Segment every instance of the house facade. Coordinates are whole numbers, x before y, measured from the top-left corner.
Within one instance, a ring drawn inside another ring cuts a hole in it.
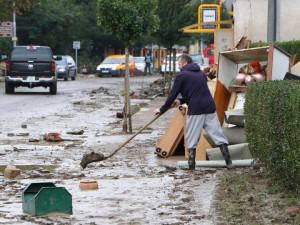
[[[236,0],[232,1],[233,7],[234,29],[234,44],[243,36],[246,36],[249,41],[256,42],[260,41],[265,42],[272,42],[276,41],[279,42],[295,40],[300,40],[300,34],[299,24],[300,16],[300,0]]]

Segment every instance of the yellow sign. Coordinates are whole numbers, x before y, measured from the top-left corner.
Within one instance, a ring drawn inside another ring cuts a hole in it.
[[[221,21],[220,8],[220,6],[216,4],[203,4],[198,7],[198,23],[196,24],[190,25],[183,28],[179,29],[180,32],[189,33],[214,33],[216,29],[217,30],[221,30],[221,25],[227,24],[231,25],[231,29],[233,29],[233,21]]]

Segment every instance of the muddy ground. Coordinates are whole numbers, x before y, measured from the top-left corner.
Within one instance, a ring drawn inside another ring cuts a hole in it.
[[[157,157],[154,153],[156,143],[164,133],[176,110],[170,110],[129,143],[113,157],[104,161],[91,164],[84,170],[79,165],[83,154],[94,151],[107,155],[131,136],[122,133],[122,119],[116,118],[116,112],[122,111],[123,105],[123,97],[113,84],[110,88],[104,83],[110,79],[92,78],[79,78],[73,85],[77,82],[85,82],[89,79],[94,79],[93,83],[98,82],[97,88],[93,88],[86,85],[85,90],[75,89],[63,96],[64,102],[43,112],[32,104],[28,106],[26,102],[22,103],[26,113],[20,109],[14,112],[13,107],[7,106],[3,111],[12,110],[1,117],[0,144],[0,163],[2,172],[7,165],[14,165],[21,169],[21,174],[14,179],[10,179],[0,176],[1,183],[0,206],[0,224],[213,224],[213,218],[210,212],[210,203],[213,196],[216,169],[200,169],[193,173],[183,169],[177,169],[176,164],[177,160],[184,160],[184,156],[176,156],[165,159]],[[33,216],[22,211],[22,192],[28,183],[52,182],[58,187],[64,187],[72,196],[73,214],[52,213],[42,216]],[[156,98],[151,100],[145,96],[141,99],[137,98],[131,100],[133,106],[138,109],[132,119],[134,133],[153,118],[152,110],[160,106],[166,98]],[[82,190],[78,187],[81,181],[97,181],[99,188],[95,190]],[[55,131],[64,140],[57,142],[50,142],[45,140],[45,135]],[[147,80],[139,84],[138,79],[134,85],[137,93],[139,86],[146,84]],[[11,100],[23,97],[22,93],[7,97]],[[58,97],[44,95],[51,102]]]

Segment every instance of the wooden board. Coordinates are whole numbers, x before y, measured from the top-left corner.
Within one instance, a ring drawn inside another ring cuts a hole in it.
[[[167,157],[173,154],[182,138],[184,137],[184,112],[178,109],[168,127],[165,133],[159,141],[157,142],[156,147],[155,153],[163,157]]]
[[[224,113],[227,109],[230,99],[231,94],[222,83],[218,80],[217,79],[216,89],[214,95],[214,99],[216,106],[218,116],[221,126],[223,125],[224,119]]]
[[[234,51],[222,52],[222,55],[237,64],[246,63],[250,63],[255,60],[262,61],[268,61],[269,47],[270,46],[266,46],[266,47],[255,48],[247,49],[236,50]]]

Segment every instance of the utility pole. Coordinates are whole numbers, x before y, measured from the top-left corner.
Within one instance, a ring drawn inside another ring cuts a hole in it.
[[[277,25],[277,0],[268,0],[268,15],[267,32],[267,42],[272,42],[276,41]]]
[[[16,33],[16,19],[15,6],[15,2],[13,2],[13,38],[12,36],[13,43],[13,47],[16,47],[17,36]]]

